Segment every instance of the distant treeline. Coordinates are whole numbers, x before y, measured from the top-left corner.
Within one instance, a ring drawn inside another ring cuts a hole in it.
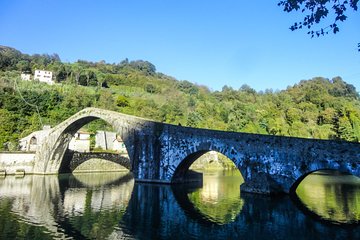
[[[179,81],[174,78],[158,72],[153,64],[142,60],[134,61],[124,60],[119,63],[110,64],[103,61],[95,63],[81,60],[74,63],[63,63],[57,54],[27,55],[12,48],[0,47],[0,148],[4,148],[11,143],[14,147],[18,139],[33,131],[41,129],[42,124],[56,125],[83,108],[93,106],[148,118],[159,121],[186,126],[221,130],[323,139],[333,139],[360,142],[360,104],[359,95],[353,85],[348,84],[339,77],[328,79],[319,77],[299,83],[282,91],[267,90],[258,92],[245,84],[237,90],[227,86],[223,87],[221,91],[210,91],[206,86],[202,86],[186,81]],[[54,80],[59,83],[52,86],[36,82],[20,81],[20,72],[33,73],[35,69],[53,70]],[[89,129],[104,127],[102,121],[88,125]]]

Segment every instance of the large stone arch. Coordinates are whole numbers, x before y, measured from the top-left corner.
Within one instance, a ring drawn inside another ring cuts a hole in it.
[[[42,144],[38,147],[35,162],[34,173],[43,173],[45,174],[58,173],[63,161],[65,152],[73,135],[83,126],[97,119],[102,119],[113,127],[117,133],[123,140],[127,150],[131,164],[134,156],[134,132],[140,130],[144,121],[142,119],[134,117],[134,118],[118,113],[114,116],[114,112],[95,108],[88,108],[79,112],[55,127],[50,131],[47,137],[43,140]]]

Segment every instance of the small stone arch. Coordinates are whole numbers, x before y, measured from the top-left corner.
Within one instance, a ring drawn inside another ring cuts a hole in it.
[[[321,168],[317,168],[314,170],[310,170],[301,175],[300,177],[295,180],[295,181],[291,186],[289,190],[289,194],[292,196],[297,198],[296,191],[296,190],[302,181],[311,174],[315,172],[322,171],[337,171],[346,174],[357,176],[346,170],[334,168],[328,167],[323,167]]]
[[[305,215],[310,217],[315,220],[324,224],[336,225],[344,227],[350,227],[350,228],[359,226],[359,221],[353,219],[348,222],[338,221],[334,219],[328,217],[324,217],[324,216],[321,212],[317,212],[316,209],[311,209],[311,207],[307,206],[307,203],[301,199],[301,197],[296,191],[300,184],[310,175],[316,172],[323,171],[331,173],[338,173],[348,175],[359,178],[356,174],[351,173],[350,171],[337,168],[326,167],[322,168],[317,168],[319,169],[309,171],[299,177],[293,184],[290,189],[288,193],[289,193],[290,198],[297,208]],[[331,177],[337,177],[335,175]],[[344,198],[347,199],[346,195]]]
[[[187,182],[186,175],[190,167],[198,158],[207,153],[211,151],[214,151],[223,155],[233,162],[239,171],[242,176],[244,177],[243,172],[235,160],[236,159],[231,158],[221,151],[211,148],[213,149],[203,150],[199,150],[195,152],[188,154],[180,163],[175,170],[172,177],[171,182],[174,183],[178,183]]]
[[[79,166],[87,161],[88,161],[95,158],[98,159],[106,160],[106,161],[118,164],[128,170],[131,171],[131,166],[129,158],[120,154],[115,153],[97,152],[88,152],[84,153],[80,152],[72,152],[71,161],[69,165],[70,171],[72,172]]]
[[[29,143],[31,145],[37,145],[38,143],[37,138],[34,136],[32,136]]]

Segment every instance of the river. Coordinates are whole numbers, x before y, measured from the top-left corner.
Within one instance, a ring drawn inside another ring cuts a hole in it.
[[[300,184],[294,197],[286,196],[271,197],[262,195],[240,193],[239,185],[244,181],[238,171],[212,171],[204,173],[203,184],[174,186],[136,183],[130,173],[104,173],[49,176],[28,176],[22,177],[8,176],[0,179],[0,239],[360,239],[360,178],[336,173],[320,172],[310,175]]]

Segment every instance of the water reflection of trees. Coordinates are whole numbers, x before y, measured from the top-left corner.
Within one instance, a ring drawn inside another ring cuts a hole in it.
[[[53,237],[48,235],[46,227],[40,226],[35,226],[31,224],[26,223],[19,215],[12,213],[13,206],[14,200],[12,199],[0,199],[0,239],[53,239]]]
[[[234,221],[241,211],[244,203],[240,196],[240,186],[244,181],[239,171],[228,171],[219,171],[205,172],[203,176],[203,187],[198,189],[187,194],[187,196],[194,207],[198,211],[202,214],[204,218],[211,222],[219,224],[226,224]]]
[[[296,191],[297,194],[301,202],[311,211],[323,219],[333,222],[343,224],[343,223],[348,224],[358,223],[360,220],[360,179],[351,175],[339,175],[339,173],[332,171],[320,171],[309,175],[301,182]]]

